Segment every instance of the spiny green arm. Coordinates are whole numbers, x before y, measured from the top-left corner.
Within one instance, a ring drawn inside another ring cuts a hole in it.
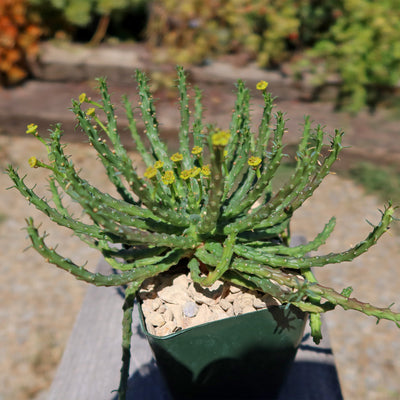
[[[319,158],[323,144],[324,132],[320,126],[311,134],[307,118],[306,120],[303,134],[307,139],[307,143],[301,142],[297,153],[298,163],[294,174],[290,180],[274,197],[266,206],[259,207],[254,213],[259,214],[261,208],[265,209],[269,215],[262,221],[263,225],[270,224],[277,224],[282,218],[284,219],[292,214],[296,208],[292,204],[299,198],[302,193],[306,192],[306,188],[310,186],[311,181],[313,189],[311,193],[317,188],[320,182],[316,185],[315,177],[318,173],[319,165]],[[336,156],[333,160],[335,162]]]
[[[347,297],[341,294],[330,288],[318,284],[309,286],[309,291],[316,295],[322,296],[321,298],[325,299],[332,304],[340,305],[344,310],[353,310],[361,312],[366,315],[376,317],[378,322],[382,319],[393,321],[400,329],[400,313],[393,312],[390,308],[392,306],[386,307],[377,307],[368,303],[361,302],[355,298]]]
[[[183,212],[179,213],[164,207],[160,207],[149,199],[150,195],[146,191],[145,186],[139,189],[140,195],[148,209],[116,199],[111,196],[100,191],[92,186],[85,180],[79,177],[72,164],[64,154],[60,141],[61,132],[59,126],[52,133],[51,154],[58,170],[65,176],[61,179],[59,174],[54,174],[59,183],[70,196],[76,200],[86,209],[89,207],[93,210],[99,207],[99,205],[103,204],[120,211],[134,216],[151,219],[155,221],[166,221],[177,226],[183,226],[185,227],[189,225],[188,218]]]
[[[96,213],[96,220],[102,219],[103,220],[109,220],[126,226],[148,231],[165,233],[170,234],[182,234],[184,229],[183,227],[179,227],[160,221],[155,221],[150,218],[143,218],[130,215],[123,212],[117,209],[112,208],[99,202],[93,206],[90,199],[85,200],[80,197],[79,201],[87,214]]]
[[[75,276],[78,280],[82,280],[97,286],[118,286],[127,284],[131,282],[140,281],[158,274],[167,270],[172,266],[177,264],[180,259],[184,256],[185,251],[181,249],[176,249],[168,258],[164,259],[162,263],[153,265],[145,266],[119,274],[104,275],[99,273],[93,273],[87,270],[83,267],[77,265],[70,260],[59,255],[54,249],[47,247],[44,241],[45,236],[40,236],[37,229],[34,225],[31,218],[27,220],[27,231],[32,243],[33,248],[49,262],[70,273]]]
[[[159,222],[163,221],[147,209],[129,203],[123,200],[116,199],[110,195],[102,192],[95,187],[89,184],[89,182],[81,178],[64,152],[60,142],[60,130],[56,128],[52,133],[51,153],[52,157],[51,161],[55,163],[54,174],[54,178],[68,195],[82,205],[88,202],[93,202],[93,209],[98,205],[105,205],[133,217],[150,218]]]
[[[292,215],[294,211],[298,209],[303,204],[306,199],[310,197],[319,186],[323,179],[330,173],[332,165],[338,158],[340,152],[343,148],[342,143],[343,132],[336,130],[330,146],[328,157],[325,157],[322,164],[317,160],[322,148],[323,132],[320,126],[317,128],[316,149],[312,155],[312,160],[308,162],[306,158],[299,159],[299,164],[306,164],[306,173],[308,178],[301,186],[297,186],[294,192],[297,196],[290,196],[290,202],[285,203],[285,212],[281,214],[281,218],[285,218]],[[275,217],[275,220],[279,220],[279,217]],[[310,165],[312,169],[310,171]]]
[[[16,189],[32,204],[40,211],[47,215],[53,221],[59,225],[64,226],[74,231],[78,235],[85,235],[94,239],[102,240],[107,238],[107,235],[103,232],[95,225],[88,225],[74,219],[58,211],[50,206],[46,200],[37,196],[33,189],[28,188],[25,183],[23,178],[20,177],[14,168],[10,165],[6,171],[14,183]]]
[[[329,303],[323,304],[314,304],[297,299],[297,301],[293,300],[289,287],[281,287],[265,276],[261,277],[257,275],[249,273],[243,270],[239,272],[238,270],[229,269],[223,274],[222,279],[227,280],[232,283],[254,290],[260,290],[264,293],[269,294],[284,304],[289,302],[299,307],[304,311],[318,313],[324,312],[333,308]],[[197,257],[192,259],[190,264],[192,279],[199,283],[201,279],[199,265],[197,259],[209,267],[215,268],[218,264],[221,257],[222,248],[214,245],[207,248],[204,247],[197,249],[194,256]],[[213,248],[218,251],[212,251]]]
[[[341,143],[342,133],[337,131],[331,144],[331,148],[329,154],[320,167],[318,158],[319,154],[318,148],[322,147],[323,131],[319,126],[313,139],[316,140],[316,145],[303,148],[303,140],[300,145],[298,155],[301,159],[294,173],[289,181],[268,203],[253,210],[251,214],[247,215],[228,225],[224,229],[224,233],[228,233],[234,230],[242,231],[256,226],[261,223],[264,226],[271,226],[279,223],[290,217],[297,208],[301,206],[302,202],[311,195],[319,185],[324,177],[328,174],[332,165],[338,157],[338,154],[342,148]],[[308,138],[311,136],[308,130],[304,130],[304,136]]]
[[[223,209],[222,217],[225,219],[229,219],[239,214],[240,214],[241,203],[246,201],[248,193],[252,186],[256,180],[256,172],[253,168],[248,168],[246,173],[237,187],[232,194],[225,203]]]
[[[234,284],[242,286],[247,288],[251,290],[257,290],[270,295],[278,299],[285,295],[280,287],[268,279],[261,278],[257,276],[249,274],[243,273],[245,272],[240,273],[237,271],[229,270],[224,273],[222,278]]]
[[[282,245],[278,245],[274,244],[268,245],[268,243],[264,243],[264,246],[260,246],[255,249],[264,254],[283,255],[298,257],[304,256],[311,251],[317,250],[320,246],[324,244],[332,232],[334,228],[337,220],[333,217],[325,226],[322,232],[317,235],[315,239],[304,245],[300,245],[293,247],[289,247]],[[254,247],[252,247],[252,242],[247,245],[235,245],[235,251],[238,250],[238,255],[242,256],[249,250],[254,250]]]
[[[215,269],[209,273],[206,277],[201,279],[200,283],[204,286],[210,286],[217,280],[221,278],[223,274],[227,271],[230,265],[233,253],[234,244],[236,239],[236,234],[230,234],[226,239],[223,245],[223,249],[222,256],[215,267]]]
[[[261,223],[261,221],[265,222],[266,218],[271,215],[276,216],[281,214],[276,211],[278,207],[283,208],[282,204],[284,200],[289,201],[289,194],[293,199],[296,194],[294,190],[302,179],[304,180],[305,175],[304,173],[305,163],[298,162],[297,166],[289,181],[280,189],[273,199],[266,204],[257,208],[257,212],[240,218],[224,227],[224,233],[226,234],[234,230],[247,230],[256,226]],[[298,150],[298,157],[302,160],[309,156],[309,152],[307,152],[307,145],[311,134],[310,127],[306,120],[303,131],[302,141],[300,142]],[[277,158],[273,162],[265,163],[263,165],[270,169],[266,175],[262,174],[262,179],[271,178],[273,177],[280,162],[281,152],[276,153]],[[280,134],[275,141],[275,148],[280,150],[279,141]],[[265,188],[261,185],[257,187],[257,191],[263,190]],[[275,132],[283,134],[284,130],[276,129]],[[283,118],[283,114],[280,114],[281,118],[281,122],[284,122]],[[269,221],[267,225],[264,222],[262,226],[270,226]],[[257,193],[256,191],[253,196]],[[277,117],[279,118],[279,113]]]
[[[137,69],[136,74],[136,80],[138,84],[139,90],[140,103],[139,104],[145,126],[145,132],[149,140],[153,155],[156,159],[164,162],[166,170],[172,170],[173,166],[171,161],[169,158],[166,146],[160,139],[159,134],[155,108],[152,96],[148,84],[148,80],[145,74]]]
[[[132,262],[132,260],[138,261],[149,258],[150,259],[154,257],[158,256],[166,252],[168,248],[164,246],[156,247],[149,247],[140,245],[138,246],[130,246],[127,250],[126,248],[112,247],[105,248],[101,251],[104,257],[109,258],[115,258],[127,260],[123,262]]]
[[[102,109],[106,116],[107,120],[107,125],[105,132],[109,138],[113,147],[111,151],[113,156],[109,153],[109,158],[113,161],[106,164],[107,173],[115,183],[123,192],[123,197],[127,198],[122,182],[119,178],[117,171],[121,172],[128,182],[132,189],[138,195],[137,189],[143,190],[144,186],[143,180],[138,175],[136,171],[132,166],[132,162],[120,140],[120,136],[117,129],[117,118],[115,114],[114,107],[111,100],[105,78],[99,78],[99,89],[101,94],[103,107]],[[135,137],[138,142],[137,144],[140,149],[143,145],[138,134]],[[141,155],[148,161],[145,156],[149,154],[145,152]],[[129,123],[132,128],[133,115],[132,119]],[[129,103],[127,99],[125,100],[128,104],[124,104],[128,107]],[[129,106],[130,114],[132,114],[132,111]],[[103,162],[107,161],[106,157]]]
[[[111,257],[105,257],[105,259],[111,266],[113,268],[117,270],[124,271],[134,270],[134,269],[143,267],[151,265],[159,264],[170,256],[176,251],[174,249],[167,252],[166,254],[159,256],[156,255],[145,258],[139,259],[132,262],[118,261],[115,258],[115,256]]]
[[[131,189],[137,194],[140,188],[143,188],[143,182],[137,175],[131,166],[124,165],[118,157],[113,152],[108,145],[106,139],[101,138],[96,127],[92,125],[91,120],[81,108],[81,104],[79,102],[72,100],[72,109],[78,121],[81,128],[87,136],[91,144],[97,152],[105,168],[110,181],[112,182],[123,199],[129,203],[136,204],[135,200],[120,178],[116,170],[120,172],[126,178]],[[61,136],[61,129],[60,125],[56,125],[56,129],[52,130],[52,137],[57,133]]]
[[[146,75],[137,69],[136,74],[136,80],[138,84],[140,101],[139,105],[145,126],[145,131],[151,147],[154,158],[164,163],[164,170],[174,170],[175,166],[168,154],[168,150],[166,144],[160,139],[158,122],[156,118],[156,111]],[[179,178],[172,184],[176,189],[177,200],[179,200],[186,197],[186,188]],[[170,194],[175,198],[174,191]]]
[[[336,304],[347,310],[352,309],[363,313],[369,316],[375,316],[378,320],[383,319],[391,320],[395,322],[399,328],[400,313],[396,313],[390,310],[390,307],[386,308],[381,308],[365,303],[361,302],[356,299],[347,297],[330,288],[328,288],[316,283],[309,283],[302,281],[296,276],[284,272],[278,269],[272,268],[265,265],[261,265],[254,262],[235,259],[231,268],[240,272],[244,272],[248,274],[253,274],[262,278],[266,278],[271,279],[277,283],[300,291],[299,295],[313,296],[317,296],[328,301],[328,310],[332,309]],[[296,303],[301,309],[301,302]],[[320,308],[320,312],[324,311]]]
[[[205,264],[215,267],[220,259],[222,258],[223,250],[221,243],[217,242],[207,242],[202,246],[196,249],[195,256],[201,261]]]
[[[105,218],[92,210],[85,209],[89,216],[107,232],[108,236],[111,237],[114,243],[123,243],[133,245],[142,244],[158,246],[164,246],[173,248],[178,247],[187,249],[195,247],[197,243],[194,239],[188,236],[182,236],[173,234],[159,233],[151,232],[123,225],[111,219]]]
[[[193,146],[203,147],[205,136],[203,132],[204,127],[203,124],[203,111],[202,98],[202,94],[201,90],[197,87],[195,87],[194,115],[192,128],[193,142]]]
[[[232,217],[246,211],[270,189],[270,183],[276,172],[283,156],[283,148],[282,139],[285,128],[285,121],[282,113],[278,113],[276,127],[274,131],[274,141],[271,153],[270,155],[266,154],[263,158],[262,170],[261,175],[249,192],[248,191],[253,180],[255,172],[250,168],[247,182],[240,186],[236,192],[231,197],[225,211],[224,211],[223,216],[227,218]]]
[[[128,120],[128,124],[129,128],[132,138],[135,143],[137,151],[139,152],[143,160],[147,166],[152,166],[155,162],[154,158],[147,150],[138,132],[137,127],[136,121],[133,114],[132,105],[128,99],[126,95],[122,96],[122,100],[127,118]]]
[[[240,256],[261,263],[265,263],[272,267],[276,267],[298,269],[324,266],[328,264],[339,263],[352,260],[367,251],[370,247],[374,245],[382,234],[386,232],[393,218],[394,209],[390,204],[385,210],[378,225],[374,228],[367,238],[348,250],[341,253],[331,253],[323,256],[305,257],[296,257],[272,255],[263,253],[262,250],[256,249],[251,249],[248,247],[244,250],[242,246],[235,246],[234,252]]]
[[[190,155],[189,146],[189,124],[190,116],[189,103],[189,99],[187,91],[187,81],[185,73],[183,67],[179,66],[177,67],[178,83],[178,88],[180,96],[180,125],[178,137],[179,137],[179,151],[183,156],[182,164],[184,169],[190,169],[193,165]]]
[[[268,145],[271,133],[270,123],[272,114],[273,103],[273,99],[270,93],[265,91],[263,94],[264,98],[264,105],[262,119],[261,119],[258,131],[258,135],[255,150],[255,155],[263,159],[265,154],[267,153]]]
[[[107,128],[105,132],[108,136],[111,142],[114,149],[115,154],[120,161],[121,165],[123,165],[127,179],[131,173],[130,170],[132,170],[132,162],[128,156],[126,150],[122,145],[118,132],[117,127],[117,118],[115,114],[114,107],[111,100],[105,78],[98,79],[100,93],[102,98],[103,110],[106,116],[107,120]]]
[[[50,190],[52,194],[52,199],[57,210],[57,211],[65,217],[69,219],[70,215],[68,211],[64,206],[62,202],[61,196],[58,190],[57,186],[55,182],[55,179],[52,175],[49,180],[49,184]]]
[[[250,131],[249,101],[250,99],[249,91],[246,87],[245,89],[243,81],[239,81],[237,99],[235,106],[235,110],[232,116],[232,120],[230,126],[231,138],[226,148],[227,152],[224,162],[226,163],[229,173],[225,178],[226,180],[223,201],[227,198],[229,192],[235,189],[237,178],[242,172],[243,168],[247,163],[250,152],[254,152],[254,138]]]
[[[250,156],[250,143],[248,139],[244,139],[244,137],[247,137],[251,134],[247,127],[247,130],[241,128],[241,133],[239,137],[241,144],[237,147],[236,157],[233,162],[226,178],[225,177],[226,182],[225,184],[224,195],[221,201],[225,201],[231,193],[235,193],[238,185],[238,176],[249,173],[247,162]]]
[[[311,312],[309,321],[311,332],[311,336],[313,337],[313,341],[318,345],[322,339],[322,327],[321,312]],[[302,275],[309,283],[313,284],[318,283],[317,279],[310,268],[305,268],[300,271]],[[312,294],[309,295],[307,300],[312,304],[318,306],[320,305],[320,301],[321,299],[316,296]]]
[[[210,186],[208,192],[208,200],[201,210],[201,219],[198,231],[201,234],[211,233],[216,228],[218,219],[220,214],[220,207],[221,201],[224,191],[224,178],[222,168],[224,148],[218,147],[214,147],[211,140],[211,136],[208,138],[209,142],[209,146],[211,153],[211,177]]]
[[[133,311],[136,294],[142,284],[142,280],[137,282],[130,283],[125,291],[125,297],[123,306],[122,335],[122,364],[120,376],[120,382],[118,390],[118,398],[122,400],[126,398],[126,394],[128,387],[129,370],[131,355],[131,343],[132,331]]]
[[[290,219],[287,219],[282,222],[271,227],[262,227],[258,225],[253,229],[250,226],[248,231],[241,232],[238,236],[238,242],[243,243],[247,245],[251,243],[255,247],[264,247],[266,242],[270,241],[272,239],[276,239],[276,237],[283,234],[289,227]]]
[[[321,127],[319,125],[313,140],[316,146],[309,148],[315,152],[310,154],[311,160],[309,161],[305,158],[299,158],[299,164],[306,164],[305,175],[307,175],[307,180],[302,184],[296,188],[295,193],[298,195],[288,203],[285,203],[285,214],[290,216],[303,204],[306,199],[310,197],[319,186],[323,179],[330,173],[332,165],[338,158],[340,152],[343,148],[342,143],[343,132],[336,130],[330,146],[329,153],[324,159],[323,163],[321,164],[318,159],[322,149],[324,133]]]
[[[271,281],[271,280],[242,272],[227,270],[222,278],[230,282],[247,288],[251,290],[257,290],[270,295],[279,301],[283,304],[289,303],[299,307],[303,312],[318,313],[326,312],[331,309],[330,303],[325,303],[329,306],[327,308],[325,304],[321,305],[316,305],[303,301],[294,301],[289,299],[288,288],[283,289]]]
[[[237,94],[235,104],[235,108],[233,112],[230,126],[231,138],[228,145],[226,149],[227,155],[225,159],[230,171],[233,163],[237,157],[237,151],[239,147],[239,143],[242,144],[243,142],[240,136],[242,134],[242,130],[248,126],[249,111],[249,90],[245,86],[243,80],[238,80],[237,85]]]
[[[116,170],[121,172],[121,168],[125,168],[121,164],[119,159],[113,154],[106,141],[99,134],[96,127],[91,124],[90,119],[81,108],[81,104],[73,100],[73,105],[72,110],[78,119],[79,125],[87,136],[92,146],[96,150],[110,180],[114,185],[118,192],[124,200],[135,205],[137,203],[130,192],[123,183],[120,177],[116,172]],[[140,187],[143,187],[143,182],[141,182],[138,176],[134,174],[135,180],[129,180],[129,184],[132,189],[138,191]],[[57,125],[55,130],[52,131],[52,136],[58,133],[61,135],[61,128]]]

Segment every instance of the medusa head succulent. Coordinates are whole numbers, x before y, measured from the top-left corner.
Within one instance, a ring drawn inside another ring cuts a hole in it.
[[[324,243],[334,229],[335,219],[331,219],[317,236],[307,244],[290,247],[290,221],[293,214],[313,193],[330,171],[342,148],[342,132],[338,130],[331,136],[329,144],[325,145],[327,135],[321,126],[313,127],[309,117],[305,118],[302,136],[296,155],[296,164],[293,174],[281,188],[274,192],[271,183],[284,157],[285,115],[281,112],[273,113],[273,98],[264,80],[256,86],[264,100],[264,110],[256,133],[252,129],[249,109],[250,93],[241,80],[237,84],[237,97],[229,127],[222,130],[203,122],[202,92],[196,87],[192,114],[189,100],[187,79],[183,68],[177,67],[180,112],[179,151],[172,155],[160,137],[153,99],[144,73],[136,71],[140,102],[135,109],[126,96],[122,101],[129,124],[130,133],[145,167],[145,174],[140,174],[121,143],[114,107],[110,98],[105,79],[99,79],[100,101],[94,101],[83,94],[72,102],[72,110],[81,129],[97,152],[107,175],[119,194],[119,198],[103,192],[81,177],[61,142],[62,130],[59,124],[53,128],[49,139],[39,136],[37,125],[29,124],[27,132],[41,140],[48,151],[48,163],[33,157],[28,161],[33,168],[48,168],[52,203],[34,192],[11,165],[7,171],[15,186],[24,197],[56,223],[71,229],[83,242],[98,250],[118,273],[107,275],[91,272],[46,245],[45,235],[40,234],[32,219],[27,219],[27,230],[33,246],[47,261],[69,272],[79,279],[98,286],[113,286],[126,285],[124,310],[123,341],[124,360],[119,391],[120,399],[124,398],[129,367],[130,347],[130,327],[134,296],[144,280],[168,270],[179,263],[186,265],[195,281],[204,286],[211,286],[218,278],[269,294],[284,304],[293,304],[310,315],[312,335],[317,343],[321,339],[320,314],[339,306],[360,311],[378,319],[400,320],[400,315],[387,308],[378,308],[351,298],[349,287],[340,293],[319,284],[311,269],[351,260],[368,250],[388,228],[393,218],[394,208],[390,203],[382,213],[380,221],[366,238],[353,247],[340,253],[312,256],[307,255]],[[90,219],[89,223],[73,217],[63,204],[61,192],[80,204],[83,211]],[[139,133],[134,115],[136,108],[140,112],[148,142],[148,147]]]

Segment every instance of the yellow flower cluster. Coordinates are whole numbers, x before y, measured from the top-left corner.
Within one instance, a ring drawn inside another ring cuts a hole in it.
[[[262,161],[261,158],[253,156],[251,156],[248,160],[248,165],[253,167],[257,167],[261,162]]]
[[[184,180],[191,178],[195,178],[201,174],[208,177],[211,173],[209,165],[205,165],[200,168],[200,167],[195,166],[190,169],[184,170],[179,173],[180,178]],[[153,166],[149,166],[144,173],[144,177],[150,180],[156,177],[159,169],[163,168],[164,162],[159,160],[155,162]],[[173,170],[169,170],[164,172],[164,173],[161,177],[162,182],[167,185],[171,184],[176,180]],[[175,162],[180,162],[183,158],[182,154],[176,153],[171,156],[171,160]],[[203,149],[199,147],[202,150]]]
[[[157,174],[157,168],[154,167],[156,166],[151,166],[147,168],[144,174],[145,177],[149,179],[150,179],[154,178]]]
[[[161,178],[163,183],[167,185],[172,184],[175,180],[175,176],[172,170],[167,170]]]
[[[181,153],[178,152],[174,154],[169,158],[174,162],[179,162],[183,160],[183,155]]]
[[[37,132],[38,126],[36,124],[32,123],[30,124],[28,124],[27,127],[26,133],[29,134],[36,134]]]
[[[202,153],[203,149],[202,147],[198,146],[194,146],[191,152],[194,155],[198,155]]]
[[[201,169],[201,171],[202,175],[207,176],[209,176],[211,174],[210,167],[208,165],[204,165]]]
[[[263,80],[262,80],[258,82],[256,86],[256,89],[262,91],[266,90],[266,89],[268,86],[268,82],[267,82]]]
[[[212,139],[212,143],[214,146],[218,146],[223,147],[227,145],[229,141],[231,134],[227,131],[219,131],[215,133],[214,133],[211,138]]]
[[[86,111],[86,115],[89,116],[94,116],[96,111],[95,108],[90,108]]]
[[[194,178],[198,176],[200,174],[201,170],[199,167],[194,167],[188,170],[183,170],[180,175],[181,178],[185,180],[189,179],[190,178]]]
[[[37,168],[39,167],[37,158],[33,156],[29,158],[28,163],[31,168]]]
[[[191,176],[190,170],[183,170],[180,175],[180,177],[184,180],[186,180],[190,178]]]
[[[83,103],[88,100],[86,93],[81,93],[79,97],[79,102],[82,103]]]

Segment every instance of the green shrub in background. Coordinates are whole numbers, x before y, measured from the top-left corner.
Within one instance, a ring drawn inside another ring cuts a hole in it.
[[[83,28],[95,24],[99,18],[119,18],[130,13],[137,14],[136,20],[130,20],[129,28],[134,36],[138,19],[142,26],[147,24],[147,40],[155,47],[167,48],[168,61],[188,63],[201,63],[211,57],[231,53],[247,53],[249,59],[257,60],[258,64],[263,67],[275,66],[289,58],[294,50],[301,49],[314,43],[333,22],[338,11],[338,1],[328,0],[322,3],[312,0],[189,0],[183,1],[169,0],[28,0],[39,12],[51,33],[54,29]],[[148,11],[151,17],[147,22]]]
[[[383,91],[392,87],[398,83],[400,78],[400,2],[396,0],[343,0],[335,22],[326,33],[306,54],[306,61],[309,68],[315,75],[315,82],[319,84],[325,81],[329,74],[337,74],[341,82],[339,105],[349,111],[356,112],[366,105],[374,105]]]
[[[124,15],[139,11],[142,15],[146,4],[146,0],[29,0],[32,6],[34,6],[42,16],[44,24],[47,25],[50,35],[56,30],[60,28],[70,32],[80,28],[89,28],[92,32],[92,41],[96,43],[100,42],[104,38],[111,20],[114,19],[121,19]],[[132,37],[137,30],[137,24],[133,23],[131,27]]]
[[[213,57],[229,53],[245,53],[248,60],[256,60],[261,67],[275,67],[282,62],[301,58],[301,62],[294,69],[305,70],[312,74],[314,86],[318,87],[333,75],[337,77],[340,87],[337,105],[355,113],[366,105],[374,105],[382,93],[394,87],[400,79],[400,2],[396,0],[345,0],[320,2],[315,0],[229,0],[223,1],[207,0],[201,1],[155,0],[152,4],[147,32],[151,44],[157,51],[161,61],[171,60],[180,63],[202,63]]]
[[[183,2],[178,0],[154,0],[151,6],[150,17],[147,31],[149,40],[154,49],[159,46],[164,53],[165,57],[180,63],[201,63],[212,57],[229,53],[246,53],[249,59],[255,59],[261,67],[268,67],[275,66],[289,58],[295,49],[300,48],[316,40],[320,32],[325,30],[334,19],[336,8],[336,2],[329,0],[321,4],[312,0],[268,0],[228,0],[224,1],[206,0],[202,1],[194,0],[187,0]]]
[[[400,79],[400,0],[327,0],[323,2],[315,0],[108,0],[29,0],[38,10],[46,24],[53,24],[53,29],[65,29],[74,39],[74,29],[85,28],[87,37],[93,43],[99,43],[109,31],[115,28],[111,34],[119,38],[137,38],[142,29],[146,31],[147,41],[152,49],[156,62],[185,65],[207,63],[210,59],[227,54],[241,54],[240,61],[256,61],[260,67],[275,68],[286,62],[290,62],[294,73],[301,77],[307,72],[313,77],[312,82],[317,88],[333,75],[338,78],[340,89],[337,105],[355,113],[366,105],[374,105],[383,92],[392,90]],[[125,20],[125,30],[121,37],[122,26],[121,20]]]

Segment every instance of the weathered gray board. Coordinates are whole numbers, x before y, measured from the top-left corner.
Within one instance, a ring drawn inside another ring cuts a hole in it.
[[[117,395],[111,391],[118,388],[121,350],[121,327],[123,298],[117,288],[100,288],[89,286],[81,309],[49,393],[48,400],[117,400]],[[309,330],[306,330],[304,338],[287,382],[278,400],[341,400],[342,396],[332,353],[326,330],[323,341],[317,347],[311,340]],[[160,376],[147,342],[140,330],[137,309],[134,313],[132,348],[134,356],[131,363],[128,400],[171,400]],[[98,268],[99,272],[110,273],[110,266],[104,261],[100,261]]]

